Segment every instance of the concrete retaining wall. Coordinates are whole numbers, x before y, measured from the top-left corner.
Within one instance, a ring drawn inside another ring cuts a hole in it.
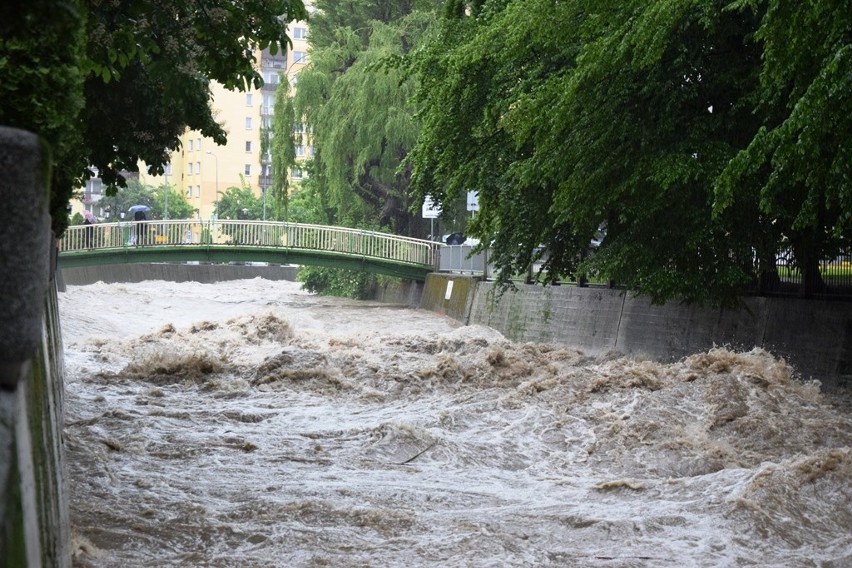
[[[420,302],[420,307],[443,315],[447,315],[462,322],[467,323],[468,318],[476,290],[478,279],[474,277],[440,273],[428,274]]]
[[[595,288],[523,286],[517,291],[497,295],[492,283],[478,282],[468,322],[493,327],[514,341],[552,342],[572,346],[593,354],[611,351],[624,354],[639,354],[661,361],[671,361],[718,346],[724,346],[739,350],[761,347],[787,360],[800,372],[803,378],[820,380],[826,390],[852,386],[852,302],[805,300],[790,298],[746,298],[742,310],[716,310],[673,303],[660,306],[653,305],[645,298],[638,298],[626,291]]]
[[[65,285],[86,285],[101,281],[106,283],[127,282],[139,282],[147,280],[159,280],[179,282],[189,281],[207,283],[239,279],[250,279],[258,277],[270,280],[284,280],[295,281],[298,271],[297,266],[270,266],[215,264],[177,264],[163,263],[149,264],[142,263],[138,264],[118,264],[86,267],[66,268],[62,270],[60,288]]]

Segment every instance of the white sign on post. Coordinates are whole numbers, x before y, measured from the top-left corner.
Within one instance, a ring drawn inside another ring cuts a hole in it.
[[[478,191],[473,190],[467,192],[467,211],[474,212],[479,211],[478,195]]]
[[[423,205],[422,210],[422,218],[435,219],[439,217],[441,213],[441,207],[436,207],[431,197],[426,195]]]

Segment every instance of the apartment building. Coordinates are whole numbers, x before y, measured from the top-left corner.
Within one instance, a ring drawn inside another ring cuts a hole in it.
[[[219,146],[196,131],[188,131],[181,137],[182,147],[173,154],[164,176],[152,176],[146,173],[144,165],[140,165],[140,182],[157,187],[167,182],[184,193],[189,203],[196,209],[200,218],[209,219],[215,216],[218,196],[232,186],[249,186],[257,197],[262,197],[272,183],[271,154],[263,155],[261,139],[266,129],[271,127],[275,100],[275,92],[281,80],[288,80],[293,89],[297,85],[296,76],[309,63],[308,46],[308,23],[303,21],[293,21],[287,27],[293,46],[273,56],[268,50],[256,52],[256,57],[264,82],[263,88],[246,92],[229,91],[217,83],[211,84],[213,115],[224,126],[228,139],[226,146]],[[301,125],[295,127],[297,161],[313,154],[310,137]],[[296,167],[290,171],[291,187],[303,177],[303,169]],[[313,10],[311,0],[305,0],[309,12]]]

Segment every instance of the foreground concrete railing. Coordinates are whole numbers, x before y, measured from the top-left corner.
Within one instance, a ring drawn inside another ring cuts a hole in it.
[[[0,566],[69,566],[71,562],[68,513],[62,442],[63,383],[62,346],[59,330],[56,290],[52,280],[52,268],[55,264],[55,246],[50,227],[47,159],[37,136],[21,130],[0,127],[0,193],[3,197],[3,206],[0,210]]]

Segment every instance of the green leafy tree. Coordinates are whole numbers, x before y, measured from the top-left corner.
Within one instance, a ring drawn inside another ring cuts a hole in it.
[[[396,2],[388,0],[356,0],[345,5],[327,0],[320,0],[315,4],[319,11],[311,21],[311,65],[300,73],[292,120],[304,120],[313,129],[316,157],[308,163],[308,177],[289,199],[289,219],[296,221],[388,230],[398,234],[426,235],[418,215],[412,214],[409,194],[410,170],[405,161],[419,128],[412,99],[415,83],[396,62],[417,45],[433,19],[437,2]],[[300,271],[300,278],[308,291],[358,298],[367,298],[378,283],[376,276],[363,272],[304,266]],[[276,120],[279,112],[292,112],[284,105],[276,102]]]
[[[302,165],[308,175],[293,191],[289,200],[289,221],[301,223],[324,225],[330,224],[329,219],[333,215],[317,180],[314,160],[307,160]]]
[[[222,193],[220,199],[216,205],[219,219],[228,220],[258,220],[262,219],[263,206],[262,200],[255,195],[250,187],[246,186],[240,187],[232,186]]]
[[[809,2],[757,1],[742,0],[734,3],[730,8],[759,14],[761,23],[754,37],[761,49],[760,86],[754,112],[761,118],[760,128],[722,172],[717,181],[715,211],[720,217],[733,217],[744,209],[752,212],[751,224],[771,227],[772,237],[793,249],[797,265],[804,274],[804,294],[808,295],[825,287],[819,268],[820,261],[835,256],[841,247],[849,246],[852,235],[852,89],[852,1],[818,0]]]
[[[359,299],[368,299],[382,280],[390,277],[379,277],[365,271],[361,271],[313,266],[301,266],[297,278],[303,283],[302,288],[312,293]],[[309,177],[291,194],[289,206],[291,222],[314,224],[326,224],[327,213],[322,194],[316,191],[318,185],[311,182],[314,177]],[[310,160],[306,165],[309,172],[313,168]]]
[[[67,208],[75,187],[82,185],[79,180],[86,163],[78,117],[84,107],[83,84],[85,75],[80,64],[85,52],[85,32],[86,12],[82,2],[75,0],[59,3],[47,0],[34,0],[25,3],[5,2],[0,4],[0,117],[0,124],[32,131],[40,136],[49,149],[53,164],[48,184],[53,188],[50,209],[54,233],[61,234],[68,222]]]
[[[273,211],[273,218],[279,220],[287,220],[290,189],[288,181],[289,169],[295,165],[295,146],[293,136],[293,128],[296,121],[293,106],[292,99],[289,95],[289,84],[288,80],[282,80],[276,90],[275,107],[272,130],[272,184],[271,188]]]
[[[529,267],[542,249],[549,251],[544,266],[550,277],[593,271],[661,302],[676,298],[719,305],[733,304],[746,287],[776,283],[775,254],[791,245],[811,287],[819,286],[817,261],[848,241],[850,88],[849,2],[788,3],[779,1],[687,2],[676,0],[613,3],[600,1],[557,3],[548,0],[449,2],[430,44],[408,59],[419,79],[418,98],[423,129],[411,154],[413,191],[443,203],[458,198],[471,187],[479,190],[481,210],[472,231],[490,244],[504,284]],[[606,235],[596,254],[589,256],[589,240],[602,228]]]
[[[152,188],[154,198],[153,213],[153,218],[158,219],[166,219],[166,207],[168,210],[168,219],[173,220],[190,219],[195,217],[196,209],[187,201],[184,193],[174,186],[168,185],[162,185],[157,188]]]
[[[201,4],[186,0],[144,0],[133,2],[50,2],[38,0],[24,4],[7,3],[0,13],[0,92],[3,96],[2,122],[34,131],[43,136],[52,149],[55,163],[52,185],[53,230],[61,232],[67,222],[66,206],[74,189],[90,176],[87,166],[95,166],[112,191],[125,183],[122,171],[135,172],[139,159],[148,164],[150,173],[162,173],[170,151],[179,148],[179,136],[187,127],[198,130],[219,144],[225,144],[226,133],[213,117],[209,102],[209,81],[216,81],[232,90],[260,86],[263,81],[255,65],[254,50],[268,48],[273,52],[289,42],[283,22],[308,18],[302,0],[251,0],[237,3],[215,0]]]
[[[109,212],[109,222],[117,222],[123,220],[131,220],[132,216],[129,212],[130,207],[137,205],[145,205],[151,209],[146,215],[149,220],[165,218],[164,212],[166,186],[161,186],[157,188],[142,183],[137,179],[132,179],[127,181],[127,186],[119,193],[105,196],[98,202],[99,208]],[[170,220],[190,219],[195,217],[195,209],[187,202],[183,193],[169,185],[168,210]],[[106,217],[100,220],[105,221]]]
[[[369,228],[386,228],[398,234],[422,234],[419,217],[412,214],[409,193],[410,170],[404,161],[416,139],[419,128],[411,100],[415,83],[397,67],[388,64],[415,47],[434,16],[434,3],[362,1],[354,3],[352,8],[329,2],[318,2],[319,13],[311,21],[312,64],[300,73],[295,102],[295,116],[304,118],[313,129],[316,154],[313,181],[333,212],[332,223]]]

